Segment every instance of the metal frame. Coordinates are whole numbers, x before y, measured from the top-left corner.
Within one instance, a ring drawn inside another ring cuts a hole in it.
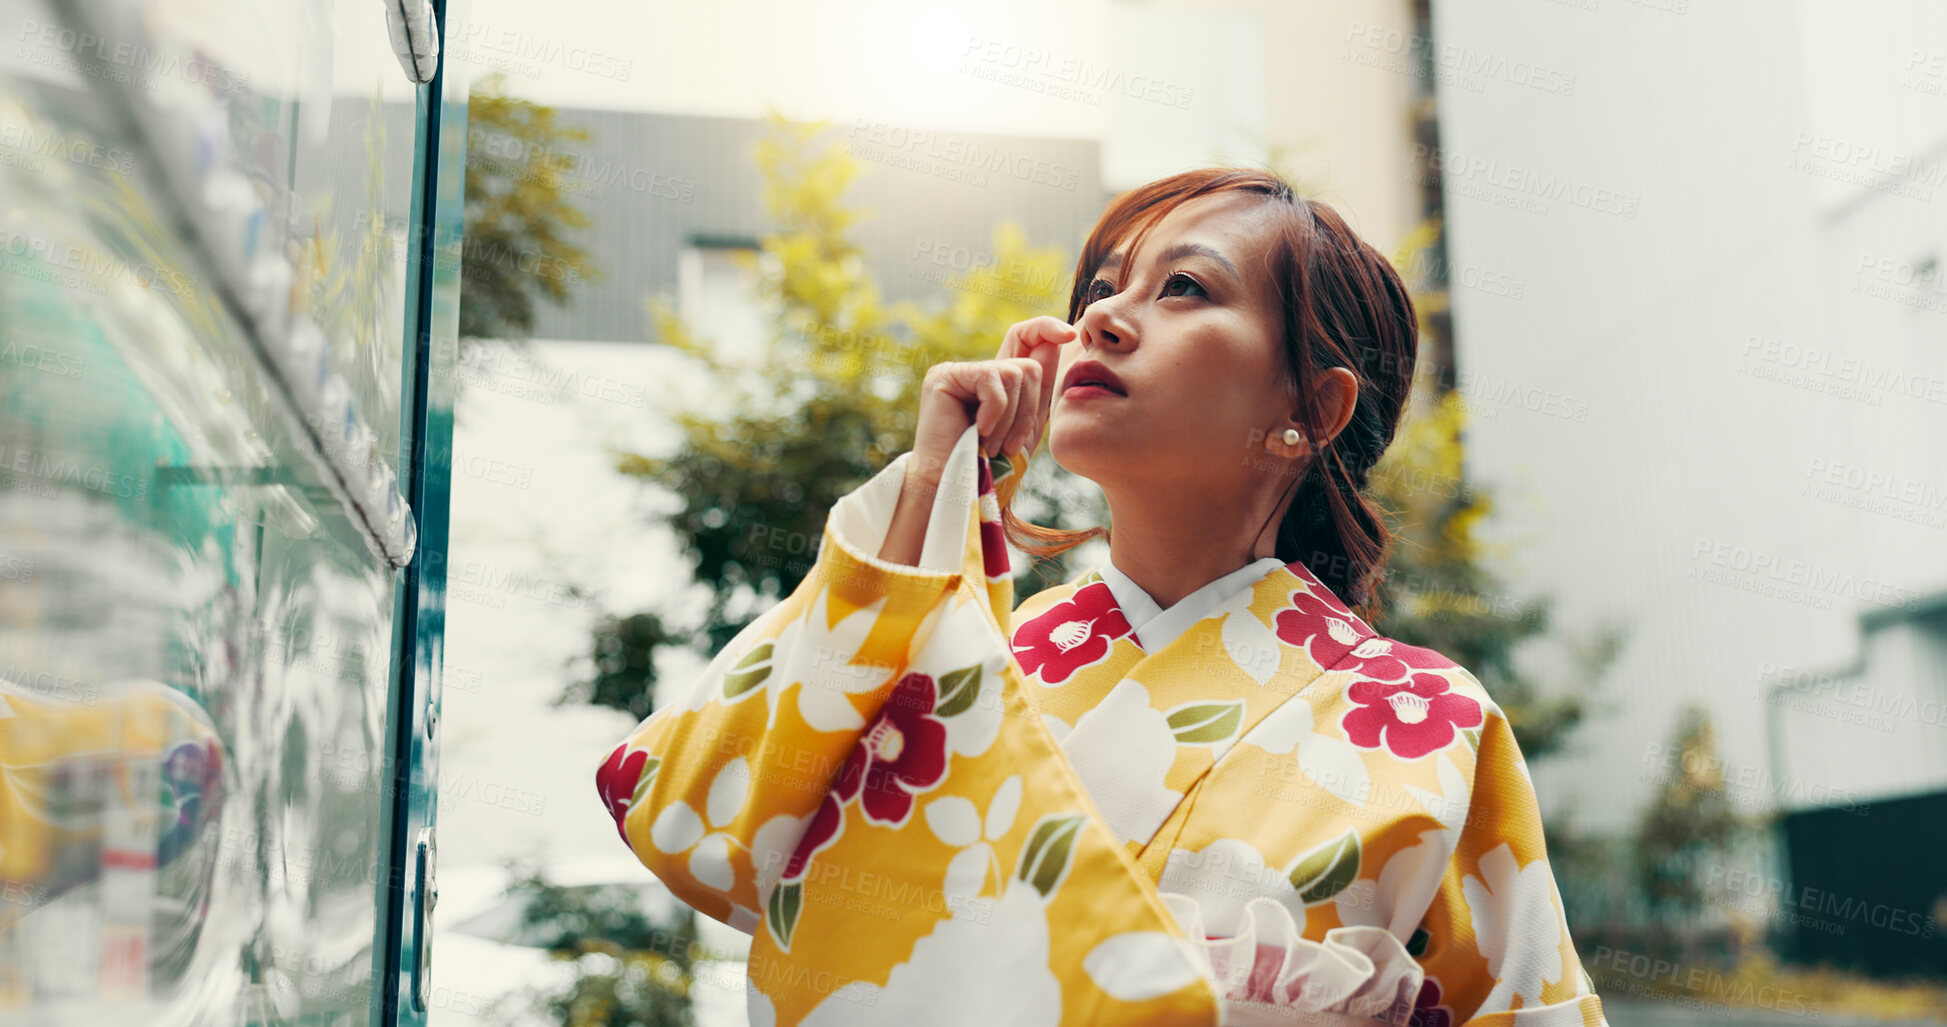
[[[371,1010],[373,1027],[425,1024],[431,996],[431,935],[437,894],[434,834],[438,785],[437,732],[441,691],[450,494],[467,112],[464,82],[452,82],[440,43],[459,3],[434,0],[435,46],[441,54],[429,84],[420,90],[413,179],[416,187],[409,223],[408,342],[404,369],[401,445],[408,504],[418,517],[417,556],[397,573],[392,671],[388,704],[388,783],[381,814],[381,836],[387,840],[377,876],[374,988]]]

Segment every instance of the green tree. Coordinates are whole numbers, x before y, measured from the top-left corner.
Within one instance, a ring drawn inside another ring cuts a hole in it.
[[[1636,866],[1638,885],[1659,921],[1667,924],[1693,920],[1706,904],[1705,871],[1712,860],[1721,860],[1745,835],[1750,825],[1737,813],[1726,792],[1709,715],[1701,706],[1689,705],[1680,713],[1672,749],[1677,759],[1663,768],[1660,791],[1641,816],[1636,829]]]
[[[634,889],[619,887],[574,887],[552,884],[539,871],[526,873],[509,888],[510,894],[524,898],[518,934],[524,943],[546,950],[556,958],[576,962],[578,973],[565,988],[538,996],[543,1007],[566,1027],[689,1027],[696,939],[685,909],[669,920],[651,919]]]
[[[589,253],[569,240],[572,232],[589,226],[587,214],[571,202],[570,174],[577,158],[573,146],[590,140],[588,130],[559,124],[555,109],[505,94],[503,75],[494,72],[474,84],[469,95],[466,176],[464,187],[461,305],[459,334],[463,340],[524,338],[532,331],[537,298],[559,305],[566,303],[577,285],[600,277]]]
[[[666,646],[687,644],[692,636],[686,633],[673,633],[658,614],[648,610],[636,613],[602,618],[593,632],[589,656],[589,676],[572,684],[558,699],[556,705],[579,702],[621,710],[640,720],[651,712],[651,697],[658,678],[654,660],[656,651]]]
[[[1493,567],[1505,550],[1483,543],[1478,530],[1493,513],[1493,497],[1463,474],[1465,402],[1459,393],[1450,391],[1407,419],[1400,436],[1371,475],[1372,493],[1394,534],[1387,572],[1375,593],[1381,611],[1374,626],[1386,635],[1437,650],[1474,673],[1505,711],[1522,752],[1532,761],[1558,750],[1588,713],[1593,695],[1625,639],[1621,628],[1605,624],[1580,637],[1553,630],[1548,597],[1516,596]],[[1520,666],[1516,657],[1528,646],[1545,642],[1565,646],[1572,675],[1569,681],[1543,688]]]

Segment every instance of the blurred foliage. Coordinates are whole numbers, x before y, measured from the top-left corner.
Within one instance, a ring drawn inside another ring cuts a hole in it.
[[[583,952],[590,937],[600,937],[602,944],[624,950],[667,950],[687,966],[690,943],[694,940],[687,925],[688,912],[680,907],[679,927],[652,918],[643,906],[641,889],[629,885],[570,886],[551,883],[542,872],[532,871],[517,879],[507,893],[522,899],[519,935],[525,943],[561,956]]]
[[[1637,826],[1637,881],[1654,914],[1667,923],[1694,918],[1704,907],[1708,897],[1702,871],[1709,863],[1722,862],[1751,826],[1736,811],[1725,789],[1711,721],[1702,706],[1690,705],[1680,713],[1674,744],[1675,765],[1668,767],[1657,796],[1643,814]]]
[[[566,1027],[690,1027],[694,1024],[688,994],[690,983],[686,968],[660,952],[641,951],[616,954],[597,953],[581,958],[580,972],[568,989],[547,999],[545,1009]]]
[[[533,871],[511,885],[509,893],[525,897],[519,931],[524,942],[549,951],[556,958],[576,961],[577,974],[564,990],[541,996],[543,1007],[566,1027],[689,1027],[692,1023],[690,995],[696,941],[687,908],[672,904],[679,914],[671,921],[652,920],[639,901],[639,891],[626,887],[568,887],[549,883],[542,874]]]
[[[567,239],[570,231],[588,227],[590,219],[570,201],[569,175],[577,158],[570,145],[589,141],[589,131],[558,124],[555,109],[506,95],[503,75],[496,72],[473,83],[468,102],[468,141],[463,209],[464,232],[459,336],[468,339],[523,339],[532,331],[537,297],[558,305],[566,303],[574,286],[600,277],[590,254]]]
[[[1591,972],[1599,993],[1620,991],[1634,998],[1652,998],[1682,1004],[1704,1013],[1737,1009],[1764,1010],[1768,1021],[1784,1021],[1787,1017],[1822,1022],[1858,1022],[1854,1018],[1910,1023],[1947,1021],[1947,986],[1936,980],[1881,981],[1825,967],[1798,970],[1782,966],[1768,952],[1752,950],[1727,968],[1686,966],[1684,974],[1632,975],[1599,968]]]
[[[625,711],[639,720],[648,716],[657,675],[654,660],[655,652],[662,646],[686,643],[688,635],[672,633],[657,614],[648,611],[603,618],[592,632],[590,658],[591,676],[572,685],[555,700],[555,704],[586,703]]]
[[[1806,969],[1783,968],[1766,953],[1756,952],[1740,962],[1733,972],[1740,984],[1739,993],[1759,997],[1753,1004],[1762,1006],[1766,990],[1771,994],[1784,993],[1802,997],[1808,1006],[1816,1003],[1817,1011],[1829,1016],[1851,1015],[1890,1021],[1924,1021],[1947,1022],[1947,985],[1938,980],[1915,979],[1895,981],[1878,981],[1853,973],[1822,967]]]
[[[928,366],[942,361],[992,358],[1007,328],[1019,320],[1065,310],[1068,256],[1058,247],[1033,247],[1020,227],[1002,223],[992,235],[993,263],[948,278],[949,299],[943,306],[887,301],[849,232],[862,216],[844,197],[865,167],[818,123],[796,123],[774,115],[755,156],[764,181],[763,201],[774,225],[755,258],[759,304],[766,314],[767,334],[756,357],[733,353],[689,324],[664,300],[651,303],[658,339],[695,359],[718,387],[707,396],[691,396],[677,418],[683,441],[673,455],[625,454],[617,468],[672,490],[679,504],[668,520],[711,598],[702,625],[683,639],[705,652],[717,652],[752,617],[792,591],[811,567],[828,508],[906,449],[913,437],[920,383]],[[599,626],[594,643],[598,675],[575,691],[590,701],[642,715],[653,678],[653,654],[637,647],[676,640],[662,626],[624,617]],[[1030,502],[1044,524],[1059,518],[1066,494],[1052,490]]]
[[[1421,341],[1414,393],[1395,440],[1370,476],[1372,495],[1393,534],[1386,573],[1376,589],[1374,626],[1383,634],[1440,651],[1474,674],[1504,711],[1523,756],[1531,763],[1561,750],[1592,711],[1598,690],[1627,638],[1619,624],[1601,624],[1583,633],[1565,632],[1552,624],[1549,596],[1516,595],[1494,569],[1508,553],[1480,537],[1495,510],[1493,495],[1465,473],[1467,399],[1451,385],[1456,376],[1442,364],[1452,352],[1445,240],[1437,210],[1410,231],[1393,260],[1413,294]],[[1643,904],[1638,892],[1615,883],[1631,880],[1635,857],[1630,839],[1578,830],[1570,810],[1554,810],[1543,828],[1565,910],[1573,925],[1610,924],[1631,919]],[[1523,667],[1519,655],[1543,645],[1556,646],[1563,657],[1545,687]]]
[[[1603,945],[1634,951],[1635,938],[1612,937],[1606,933],[1620,926],[1647,921],[1647,902],[1634,886],[1636,862],[1634,838],[1620,832],[1590,830],[1577,823],[1573,808],[1557,808],[1544,812],[1544,834],[1551,871],[1555,876],[1565,915],[1572,927],[1578,950],[1588,962]]]

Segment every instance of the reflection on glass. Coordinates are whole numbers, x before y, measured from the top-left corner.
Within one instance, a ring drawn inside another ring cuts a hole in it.
[[[413,90],[393,62],[381,8],[200,2],[169,5],[131,0],[81,6],[0,0],[18,45],[0,53],[0,560],[0,1023],[367,1023],[374,996],[375,956],[395,574],[325,482],[329,463],[375,451],[397,468],[406,308],[405,238],[414,158]],[[370,429],[355,454],[320,453],[288,395],[265,377],[251,333],[305,323],[332,339],[331,368]],[[234,267],[183,224],[184,196],[161,167],[177,158],[194,163],[208,189],[191,200],[243,213],[196,226],[247,261]],[[256,277],[273,255],[292,271],[287,290]],[[114,61],[123,43],[147,56],[135,69]],[[181,123],[140,124],[149,102]],[[370,69],[371,81],[340,81],[346,66]]]

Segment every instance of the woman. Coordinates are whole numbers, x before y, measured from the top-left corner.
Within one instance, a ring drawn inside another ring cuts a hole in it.
[[[996,360],[934,366],[927,375],[913,450],[833,506],[815,567],[798,589],[720,652],[683,705],[650,716],[601,766],[598,784],[627,844],[687,902],[754,935],[749,967],[754,1023],[1332,1023],[1598,1025],[1603,1013],[1575,954],[1546,857],[1533,790],[1504,715],[1472,674],[1435,652],[1382,638],[1347,606],[1367,603],[1387,538],[1360,490],[1399,422],[1415,367],[1416,315],[1396,272],[1333,213],[1264,171],[1207,170],[1170,177],[1118,198],[1092,233],[1076,269],[1068,322],[1042,317],[1013,326]],[[1015,522],[1005,508],[1045,425],[1053,459],[1104,489],[1114,532],[1058,533]],[[1109,562],[1014,606],[1003,527],[1025,548],[1050,552],[1104,534]]]

